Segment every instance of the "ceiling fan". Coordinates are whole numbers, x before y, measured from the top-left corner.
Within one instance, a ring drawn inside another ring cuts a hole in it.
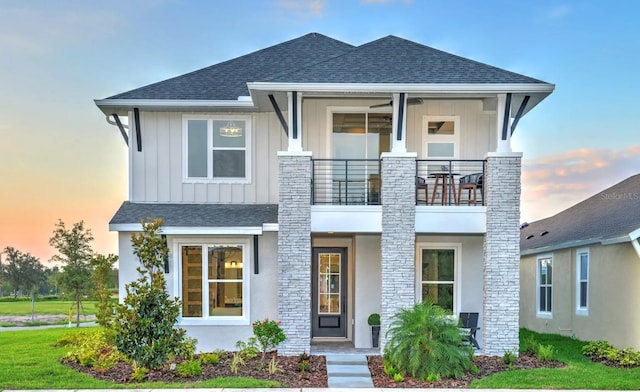
[[[423,100],[422,98],[408,98],[407,100],[407,104],[410,105],[420,104],[424,101]],[[387,103],[374,105],[371,105],[370,108],[377,108],[381,107],[392,106],[393,102],[392,100]]]

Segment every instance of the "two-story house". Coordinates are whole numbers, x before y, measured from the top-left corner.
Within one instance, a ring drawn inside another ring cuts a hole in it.
[[[129,196],[110,222],[110,230],[119,232],[120,290],[137,275],[129,237],[147,217],[161,217],[166,222],[163,231],[172,254],[165,270],[170,292],[182,300],[182,311],[178,324],[199,340],[200,349],[233,348],[235,341],[252,336],[251,322],[267,317],[280,319],[287,338],[279,350],[287,355],[309,352],[312,341],[336,340],[353,343],[356,348],[372,346],[366,317],[375,312],[382,314],[382,348],[390,319],[397,311],[425,299],[440,305],[455,315],[462,311],[480,313],[480,344],[485,354],[501,355],[518,347],[519,309],[519,230],[521,153],[511,152],[510,139],[519,119],[553,91],[554,85],[391,36],[357,46],[314,33],[180,76],[96,101],[110,122],[118,125],[129,147]],[[120,120],[128,116],[129,133]]]

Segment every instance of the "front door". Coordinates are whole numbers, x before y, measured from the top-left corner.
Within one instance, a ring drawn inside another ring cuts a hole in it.
[[[326,248],[314,247],[313,251],[312,270],[312,337],[346,337],[347,293],[347,256],[346,248]]]

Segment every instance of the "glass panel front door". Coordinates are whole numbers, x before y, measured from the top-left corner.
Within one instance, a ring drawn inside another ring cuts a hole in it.
[[[346,337],[346,281],[346,248],[313,248],[312,273],[312,333],[314,337]]]

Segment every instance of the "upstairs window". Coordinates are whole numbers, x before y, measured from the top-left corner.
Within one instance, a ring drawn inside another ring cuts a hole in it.
[[[251,179],[249,174],[250,163],[250,119],[246,117],[201,117],[191,116],[184,119],[185,139],[185,177],[189,180],[207,180],[223,182],[247,182]]]

